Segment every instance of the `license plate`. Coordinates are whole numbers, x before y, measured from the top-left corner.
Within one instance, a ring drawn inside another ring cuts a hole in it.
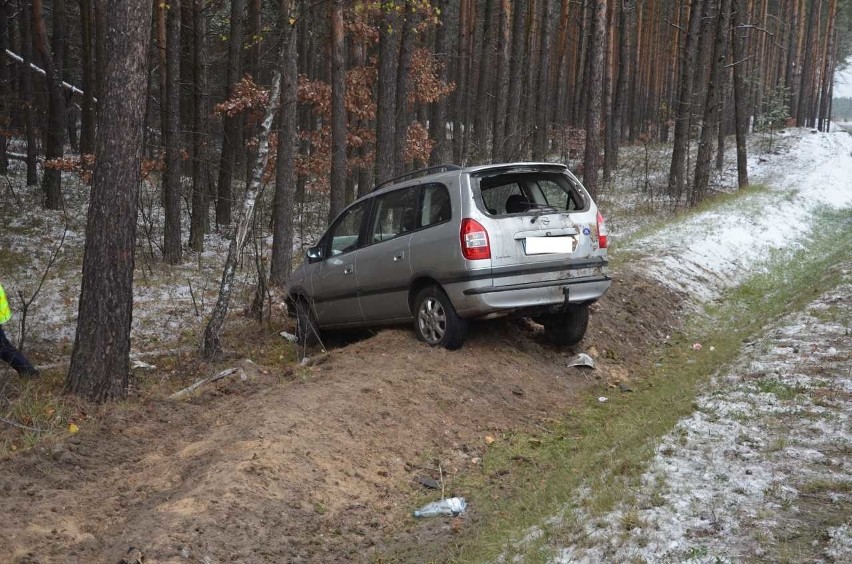
[[[564,236],[560,237],[527,237],[525,240],[525,251],[527,255],[538,254],[565,253],[570,253],[574,251],[576,247],[576,238],[569,236]]]

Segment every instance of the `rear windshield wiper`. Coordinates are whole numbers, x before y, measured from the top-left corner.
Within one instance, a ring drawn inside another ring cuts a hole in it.
[[[534,224],[540,216],[544,214],[546,210],[550,213],[558,213],[558,210],[550,205],[544,204],[532,203],[531,201],[530,206],[536,208],[536,212],[534,216],[531,220],[531,224]]]

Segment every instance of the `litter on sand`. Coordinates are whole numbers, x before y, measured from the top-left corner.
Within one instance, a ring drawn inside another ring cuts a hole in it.
[[[588,354],[584,353],[580,353],[568,362],[568,366],[571,367],[575,366],[580,367],[586,367],[594,369],[595,367],[595,363],[593,359]]]

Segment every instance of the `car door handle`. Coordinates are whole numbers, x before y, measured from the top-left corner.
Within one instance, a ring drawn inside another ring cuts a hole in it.
[[[353,266],[351,265],[346,265],[345,267],[344,265],[343,274],[346,275],[351,274],[353,271]]]
[[[398,262],[403,260],[405,255],[404,251],[400,251],[393,256],[393,260],[394,262]]]

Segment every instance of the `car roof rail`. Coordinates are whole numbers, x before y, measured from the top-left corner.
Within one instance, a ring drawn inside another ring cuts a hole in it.
[[[442,164],[440,165],[435,165],[419,169],[390,179],[376,185],[371,191],[372,192],[377,190],[382,187],[394,184],[402,181],[411,179],[437,172],[443,172],[461,170],[461,166],[454,164]]]

